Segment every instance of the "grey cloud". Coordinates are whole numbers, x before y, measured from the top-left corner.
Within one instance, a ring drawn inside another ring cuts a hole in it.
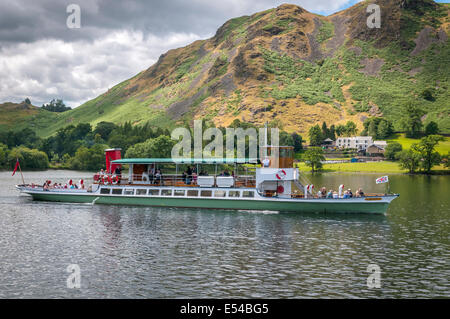
[[[22,0],[0,0],[0,80],[0,103],[7,101],[19,102],[28,96],[36,106],[49,101],[53,98],[63,98],[68,105],[75,107],[99,95],[114,85],[135,75],[155,62],[161,54],[171,49],[186,45],[194,41],[212,36],[218,28],[230,18],[250,14],[280,5],[286,1],[276,0],[180,0],[158,1],[153,0],[119,1],[93,0],[42,0],[38,1]],[[356,0],[297,0],[292,2],[311,11],[323,11],[331,13]],[[67,16],[66,7],[73,2],[81,6],[81,29],[69,29],[66,25]]]

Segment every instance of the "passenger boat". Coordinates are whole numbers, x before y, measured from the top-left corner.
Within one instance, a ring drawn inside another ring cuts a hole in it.
[[[121,159],[121,149],[105,150],[107,170],[103,176],[95,174],[93,184],[85,189],[55,188],[31,184],[15,186],[23,193],[31,195],[34,200],[60,202],[102,204],[219,209],[277,211],[286,212],[325,213],[358,213],[385,214],[389,205],[399,194],[366,194],[361,197],[344,198],[341,185],[338,198],[322,198],[313,193],[314,187],[300,174],[298,168],[293,168],[293,147],[285,147],[263,146],[264,159],[250,159],[210,158],[204,159],[182,158],[171,159],[151,158]],[[225,166],[232,169],[231,173],[221,173],[217,170]],[[128,165],[128,175],[122,175],[120,171],[123,165]],[[191,167],[186,174],[180,174],[187,166]]]

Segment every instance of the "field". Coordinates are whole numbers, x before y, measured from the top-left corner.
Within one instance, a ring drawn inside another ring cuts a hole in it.
[[[397,162],[384,161],[380,162],[354,163],[330,164],[324,164],[323,168],[321,172],[345,172],[378,173],[382,174],[387,173],[407,173],[407,170],[402,170]],[[300,171],[304,172],[308,172],[312,169],[302,162],[296,164]],[[432,171],[443,171],[445,170],[443,166],[435,166]]]
[[[387,139],[388,142],[397,142],[401,144],[404,150],[405,149],[409,149],[413,143],[420,143],[420,139],[406,138],[404,134],[398,134],[391,139]],[[448,137],[445,137],[445,141],[439,143],[436,149],[441,155],[443,155],[447,154],[450,150],[450,137],[446,136]]]

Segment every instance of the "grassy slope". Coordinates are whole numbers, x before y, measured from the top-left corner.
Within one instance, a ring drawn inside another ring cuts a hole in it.
[[[419,22],[415,16],[409,17],[413,23],[407,28],[405,36],[412,45],[410,50],[402,50],[397,42],[379,49],[374,43],[355,40],[350,44],[341,46],[334,56],[326,58],[320,63],[312,63],[275,52],[272,47],[273,36],[266,34],[275,28],[282,30],[276,37],[283,37],[279,49],[283,52],[291,52],[287,43],[297,45],[292,39],[300,40],[298,29],[310,34],[314,28],[313,19],[319,18],[322,24],[317,37],[322,49],[326,50],[326,44],[334,35],[334,27],[329,18],[306,13],[301,16],[308,24],[292,18],[298,17],[291,6],[279,11],[274,9],[247,17],[243,17],[230,20],[214,39],[196,42],[187,47],[169,51],[158,63],[134,77],[117,85],[100,96],[71,111],[60,114],[39,113],[25,118],[15,127],[20,128],[30,122],[40,136],[48,136],[64,125],[88,122],[94,125],[101,121],[142,123],[148,121],[158,126],[169,127],[181,122],[199,118],[214,121],[216,125],[229,125],[235,118],[260,124],[268,120],[280,120],[287,131],[297,131],[305,135],[311,125],[326,121],[329,125],[343,123],[349,120],[356,122],[359,128],[373,105],[377,106],[386,118],[394,120],[397,131],[399,121],[402,117],[401,106],[408,101],[415,101],[428,113],[424,124],[431,120],[437,121],[442,132],[450,133],[449,81],[450,55],[449,41],[444,44],[433,44],[417,56],[409,56],[414,45],[413,40],[428,21],[448,26],[449,19],[441,14],[427,13]],[[206,90],[189,107],[189,111],[174,119],[164,113],[176,102],[180,102],[202,90]],[[225,74],[233,74],[236,89],[229,95],[220,90],[213,95],[207,88],[219,83]],[[378,74],[367,75],[360,72],[364,59],[380,59],[385,62]],[[426,88],[435,88],[436,101],[430,102],[420,98],[420,93]],[[230,59],[225,65],[218,64],[218,57]],[[234,53],[242,53],[242,63],[237,63]],[[245,71],[243,75],[249,77],[244,81],[235,75],[241,71]],[[213,78],[209,76],[215,64],[219,66]],[[360,48],[361,54],[354,53],[356,46]],[[201,46],[206,53],[199,56]],[[262,111],[268,105],[270,110]],[[441,19],[437,23],[432,19]],[[248,47],[250,41],[254,46]]]
[[[413,143],[420,143],[420,139],[406,138],[404,134],[398,134],[393,137],[394,138],[388,139],[388,141],[397,142],[401,144],[404,150],[405,149],[409,149]],[[442,155],[444,155],[450,152],[450,137],[445,137],[445,141],[440,142],[436,148],[437,151]]]

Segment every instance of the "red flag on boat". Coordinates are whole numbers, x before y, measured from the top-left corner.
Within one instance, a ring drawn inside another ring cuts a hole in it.
[[[13,171],[12,176],[14,176],[17,169],[18,169],[19,165],[19,160],[17,159],[14,170]]]

